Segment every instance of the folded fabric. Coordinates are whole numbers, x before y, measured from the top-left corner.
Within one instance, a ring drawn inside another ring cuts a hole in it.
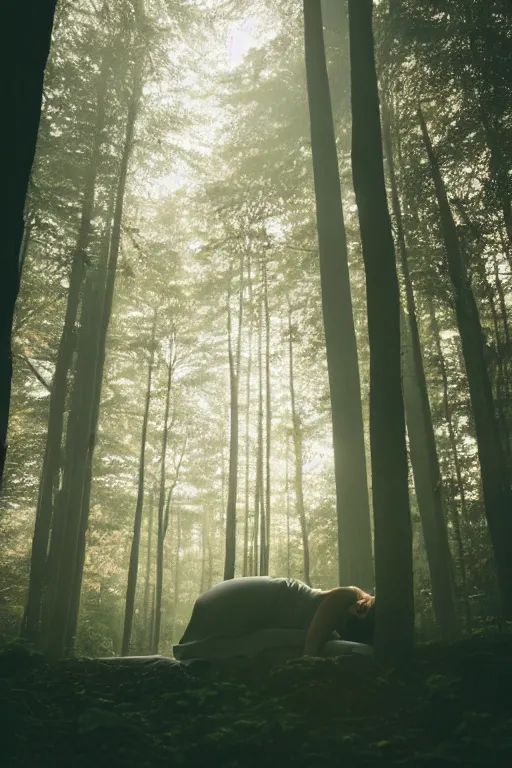
[[[215,637],[178,644],[173,647],[174,657],[180,661],[195,659],[224,659],[236,657],[252,657],[258,655],[262,651],[274,648],[303,648],[305,639],[305,631],[300,629],[267,629],[236,637]],[[328,657],[354,654],[370,655],[374,652],[371,646],[358,643],[339,640],[330,640],[325,644],[322,655]]]

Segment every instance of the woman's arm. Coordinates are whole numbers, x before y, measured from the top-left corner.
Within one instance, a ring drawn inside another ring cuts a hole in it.
[[[358,607],[369,600],[374,600],[369,595],[356,587],[338,587],[328,592],[318,608],[310,624],[306,637],[304,649],[304,655],[311,656],[317,656],[331,633],[340,625],[350,612],[356,612]]]

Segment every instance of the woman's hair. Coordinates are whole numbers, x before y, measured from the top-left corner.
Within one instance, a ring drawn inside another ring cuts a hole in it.
[[[349,615],[346,624],[343,636],[343,640],[361,643],[373,646],[375,629],[375,603],[374,601],[362,617],[354,615]]]

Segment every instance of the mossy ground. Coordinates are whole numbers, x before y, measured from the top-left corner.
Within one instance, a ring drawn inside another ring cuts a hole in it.
[[[61,766],[96,768],[122,766],[168,766],[240,768],[326,767],[411,766],[417,768],[457,766],[512,767],[512,634],[478,636],[449,646],[436,644],[419,648],[413,662],[399,669],[385,670],[366,658],[327,660],[295,659],[270,670],[264,665],[213,675],[202,670],[188,671],[173,666],[118,668],[95,661],[70,661],[48,666],[36,657],[13,651],[0,656],[1,765],[43,768]]]

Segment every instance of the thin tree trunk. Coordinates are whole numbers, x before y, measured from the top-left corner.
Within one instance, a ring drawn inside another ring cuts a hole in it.
[[[468,277],[455,223],[449,204],[446,190],[421,108],[419,106],[418,115],[424,143],[428,157],[439,209],[441,229],[444,242],[449,272],[453,290],[455,309],[468,381],[475,426],[487,521],[494,552],[502,609],[504,618],[512,618],[512,518],[509,513],[512,508],[512,497],[505,457],[496,419],[491,386],[486,368],[484,339],[477,306]]]
[[[443,637],[450,638],[457,635],[458,629],[454,589],[451,574],[451,559],[443,498],[442,483],[423,360],[414,293],[409,268],[409,258],[397,185],[390,126],[389,110],[383,107],[383,134],[390,179],[392,204],[406,295],[408,319],[402,313],[403,327],[403,343],[405,368],[403,386],[410,451],[416,494],[421,518],[431,581],[434,612]]]
[[[311,586],[310,573],[310,558],[309,543],[303,493],[303,476],[302,472],[303,462],[303,441],[301,419],[296,407],[294,377],[293,346],[293,332],[291,308],[289,304],[288,321],[289,363],[289,378],[292,424],[292,430],[295,458],[295,482],[294,482],[297,513],[301,528],[303,548],[303,575],[305,583]],[[288,523],[288,538],[289,536],[289,521]]]
[[[164,551],[165,532],[164,528],[165,520],[164,516],[166,489],[166,459],[169,429],[170,400],[173,377],[173,346],[172,341],[170,353],[165,401],[165,409],[160,465],[160,479],[159,498],[157,516],[157,541],[156,564],[155,611],[155,617],[152,638],[152,653],[158,653],[160,639],[163,581]]]
[[[207,564],[209,543],[210,531],[210,514],[208,505],[205,505],[203,513],[202,530],[202,551],[201,572],[201,576],[199,593],[202,594],[205,590],[205,586],[207,582]]]
[[[251,396],[252,354],[253,316],[253,299],[251,265],[250,252],[247,257],[247,277],[249,296],[248,311],[249,315],[248,320],[248,355],[246,389],[246,411],[245,434],[245,500],[244,523],[244,535],[243,576],[247,576],[250,571],[249,566],[249,520],[250,498],[250,418]]]
[[[259,567],[259,575],[265,575],[266,550],[266,521],[265,512],[264,493],[263,426],[263,417],[264,411],[263,396],[263,298],[262,281],[260,279],[260,289],[258,319],[259,325],[258,352],[258,434],[257,457],[257,479],[259,508],[257,514],[259,521],[259,532],[256,528],[256,540],[259,534],[259,564],[256,559],[255,567]]]
[[[180,571],[181,561],[180,557],[181,541],[182,532],[181,527],[181,517],[180,506],[179,503],[176,507],[176,544],[175,567],[174,588],[171,631],[171,642],[174,642],[175,631],[176,627],[177,608],[178,608],[180,593]]]
[[[154,512],[154,489],[152,489],[149,502],[148,532],[147,539],[147,551],[143,603],[143,630],[142,637],[146,639],[141,642],[140,652],[146,652],[151,648],[152,640],[152,633],[148,631],[151,612],[150,611],[150,588],[152,565],[152,550],[153,534]]]
[[[412,653],[414,637],[414,617],[412,535],[410,514],[404,406],[401,387],[400,332],[400,304],[394,245],[385,186],[379,106],[372,26],[372,0],[349,0],[352,119],[352,170],[359,217],[366,281],[370,354],[370,425],[375,547],[376,589],[378,593],[375,647],[379,657],[392,661],[408,657]]]
[[[290,536],[290,489],[289,474],[290,452],[290,446],[289,448],[290,441],[289,436],[287,433],[286,444],[286,462],[285,485],[285,497],[286,519],[286,544],[287,566],[287,577],[291,579],[291,559],[290,555],[291,551]]]
[[[444,357],[442,349],[439,327],[433,303],[429,298],[428,305],[431,329],[441,374],[443,390],[443,411],[448,430],[449,442],[453,458],[463,520],[468,520],[468,515],[464,485],[458,452],[457,440],[453,423],[452,414],[448,391],[448,379]],[[461,523],[461,514],[455,508],[452,518],[456,542],[466,618],[466,627],[469,633],[472,626],[471,606],[470,605],[464,540]]]
[[[272,417],[271,409],[270,350],[271,345],[270,326],[270,318],[268,292],[267,257],[264,253],[262,265],[263,277],[265,328],[265,367],[266,395],[266,450],[265,454],[266,470],[265,500],[266,528],[265,558],[263,575],[268,575],[270,562],[270,532],[271,510],[271,439]]]
[[[230,442],[229,465],[228,498],[226,516],[226,537],[224,575],[224,580],[234,578],[235,572],[236,550],[236,521],[238,477],[239,441],[239,390],[242,330],[243,320],[243,289],[244,259],[242,254],[240,258],[238,329],[236,351],[233,353],[232,334],[231,293],[231,274],[229,280],[227,311],[229,371],[230,389]]]
[[[7,84],[2,101],[3,115],[0,145],[1,151],[2,182],[4,190],[0,208],[3,250],[2,263],[2,279],[0,285],[0,489],[2,484],[7,446],[7,436],[12,374],[11,337],[15,306],[20,284],[19,256],[24,229],[24,206],[36,145],[41,109],[44,73],[50,46],[56,0],[33,0],[29,4],[13,3],[4,9],[4,26],[3,47],[4,61],[9,63],[3,69]],[[35,609],[37,626],[40,599]]]
[[[140,538],[141,532],[144,494],[145,468],[145,456],[151,394],[152,377],[155,351],[155,339],[157,315],[155,310],[152,328],[150,351],[150,357],[148,367],[148,376],[142,429],[139,465],[138,490],[135,513],[134,526],[130,556],[127,585],[125,612],[121,656],[129,655],[137,581],[139,561]]]
[[[353,316],[347,249],[336,147],[324,46],[320,0],[304,0],[305,52],[317,218],[322,301],[331,402],[338,525],[339,569],[340,584],[353,583],[370,590],[374,584],[366,461],[357,348]]]

